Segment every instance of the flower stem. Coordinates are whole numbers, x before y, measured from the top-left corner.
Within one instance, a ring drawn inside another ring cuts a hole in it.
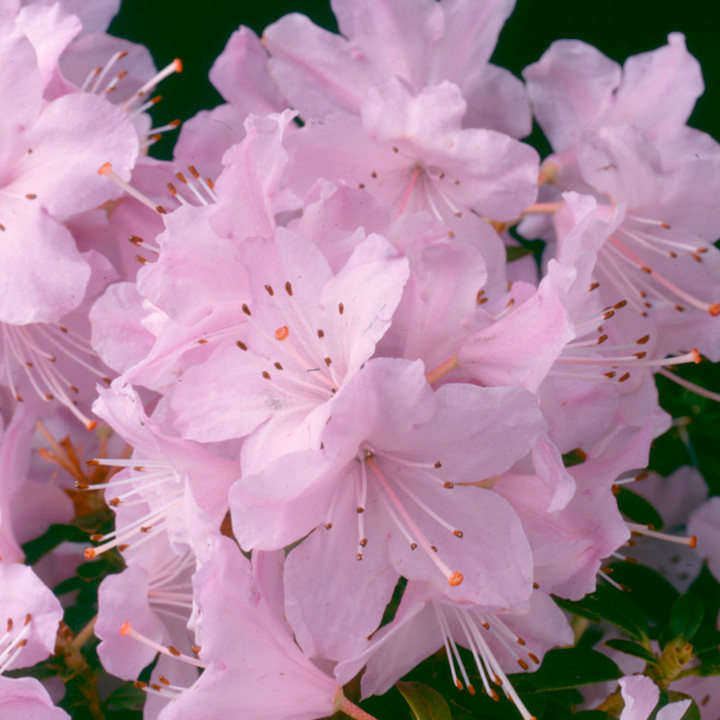
[[[343,696],[339,705],[339,709],[347,715],[357,720],[376,720],[375,718],[366,712]]]
[[[454,369],[459,366],[459,363],[456,356],[453,355],[427,374],[426,377],[427,382],[432,385],[432,384],[440,379]]]
[[[78,633],[74,638],[70,646],[74,650],[80,650],[84,645],[94,634],[94,629],[98,616],[96,614]]]

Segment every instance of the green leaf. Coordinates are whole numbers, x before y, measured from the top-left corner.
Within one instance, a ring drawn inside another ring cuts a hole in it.
[[[691,700],[691,704],[682,716],[680,720],[701,720],[701,715],[698,707],[693,698],[681,692],[667,690],[661,692],[657,707],[650,716],[650,720],[655,720],[658,712],[663,708],[672,703],[680,702],[686,700]]]
[[[506,246],[506,258],[508,263],[516,261],[522,258],[533,254],[533,250],[529,248],[521,246]]]
[[[562,460],[565,467],[572,467],[584,463],[587,458],[587,454],[580,448],[576,448],[562,455]]]
[[[407,702],[413,713],[415,720],[452,720],[452,716],[448,705],[444,698],[435,690],[428,686],[417,682],[397,682],[396,686]]]
[[[642,642],[647,639],[648,631],[646,620],[642,611],[626,593],[606,586],[599,586],[595,592],[579,601],[570,601],[560,598],[554,598],[559,606],[596,622],[603,620],[610,622],[623,630],[634,639]]]
[[[142,711],[147,695],[143,690],[135,687],[132,683],[127,683],[113,691],[108,697],[105,703],[107,707],[120,708],[120,709]]]
[[[651,664],[658,665],[659,661],[655,655],[644,647],[631,641],[620,639],[611,639],[605,642],[605,645],[619,651],[642,659]]]
[[[74,526],[68,525],[51,525],[43,535],[25,544],[22,549],[25,555],[25,563],[29,565],[33,564],[63,542],[68,541],[87,544],[88,540],[88,533]]]
[[[681,637],[687,640],[691,639],[701,625],[704,614],[704,608],[701,600],[691,593],[687,593],[679,597],[674,604],[671,611],[670,626],[675,637]]]
[[[622,677],[622,673],[616,664],[606,656],[599,652],[583,648],[565,648],[552,650],[547,653],[541,666],[536,672],[527,674],[515,674],[510,678],[517,692],[538,693],[554,690],[563,690],[580,687],[590,684],[615,680]]]
[[[654,526],[658,530],[662,528],[663,524],[662,518],[650,502],[636,493],[622,486],[618,488],[616,496],[619,510],[632,521],[641,524]]]
[[[624,562],[613,564],[613,579],[629,589],[624,595],[632,601],[635,606],[640,608],[642,614],[659,625],[666,625],[669,621],[671,609],[675,601],[679,596],[678,591],[663,577],[655,571],[642,565]]]
[[[695,653],[702,653],[713,650],[717,650],[720,645],[720,630],[702,627],[694,634],[692,641],[693,648]]]

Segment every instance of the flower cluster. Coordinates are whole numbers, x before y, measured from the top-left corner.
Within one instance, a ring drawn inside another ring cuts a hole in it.
[[[359,673],[360,698],[379,695],[437,650],[446,654],[447,681],[473,695],[506,696],[525,720],[534,717],[507,674],[537,669],[548,649],[574,642],[568,618],[550,596],[576,603],[612,577],[602,568],[635,535],[694,548],[698,536],[711,570],[720,575],[720,514],[716,499],[697,498],[690,531],[665,535],[620,513],[616,495],[645,474],[651,443],[672,424],[658,403],[655,374],[704,392],[675,373],[675,366],[720,356],[720,144],[686,124],[704,82],[679,33],[660,49],[630,58],[622,67],[581,41],[558,41],[519,78],[488,61],[513,0],[333,0],[341,35],[322,30],[300,14],[283,17],[259,38],[245,26],[234,32],[209,77],[227,102],[184,123],[171,161],[154,160],[146,150],[178,121],[152,128],[148,114],[158,82],[183,68],[179,59],[158,72],[146,49],[104,32],[120,1],[0,0],[0,393],[3,427],[0,449],[0,614],[0,672],[34,664],[52,652],[78,653],[85,638],[71,633],[54,648],[62,608],[47,587],[67,578],[80,562],[112,557],[123,570],[106,576],[98,591],[97,652],[106,671],[146,692],[146,718],[314,720],[340,712],[368,719],[346,687]],[[23,563],[23,544],[52,526],[111,512],[115,523],[92,531],[81,556],[54,551],[55,562],[37,574]],[[36,679],[14,675],[0,680],[0,715],[59,720],[66,716]],[[645,720],[658,702],[658,689],[648,677],[621,680],[625,720]],[[554,152],[544,160],[525,142],[534,116]],[[681,718],[688,700],[664,708],[657,718]],[[541,271],[526,241],[545,240]]]

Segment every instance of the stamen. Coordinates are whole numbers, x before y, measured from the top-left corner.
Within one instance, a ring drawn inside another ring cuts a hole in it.
[[[154,203],[145,195],[131,185],[120,178],[113,170],[111,162],[106,162],[97,170],[98,174],[106,177],[117,185],[129,195],[137,200],[150,209],[162,214],[166,214],[166,210],[161,206]]]
[[[411,530],[419,543],[427,555],[443,574],[447,579],[449,584],[454,587],[460,585],[463,581],[463,575],[459,572],[450,570],[446,564],[438,557],[432,546],[420,529],[408,513],[401,501],[378,466],[373,457],[366,456],[365,461],[370,467],[390,500],[397,510],[400,516]]]
[[[181,653],[177,649],[172,646],[164,646],[156,642],[144,635],[136,631],[132,626],[130,622],[124,622],[119,631],[120,635],[124,637],[131,637],[154,650],[162,654],[176,659],[187,664],[200,668],[205,668],[205,665],[195,658]]]
[[[654,538],[677,544],[686,545],[694,549],[697,545],[697,539],[695,535],[688,537],[675,536],[653,530],[652,526],[636,524],[637,523],[625,522],[632,533]]]

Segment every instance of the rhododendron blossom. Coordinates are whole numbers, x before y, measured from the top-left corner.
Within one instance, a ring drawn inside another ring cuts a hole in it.
[[[157,89],[193,100],[192,72],[181,88],[183,61],[109,33],[132,11],[118,0],[0,0],[0,720],[219,720],[430,719],[565,720],[577,713],[600,720],[716,720],[719,710],[720,484],[716,455],[718,385],[712,364],[720,361],[720,143],[687,123],[704,88],[701,68],[678,31],[661,47],[617,63],[581,40],[557,40],[518,75],[490,61],[515,0],[330,0],[339,33],[294,12],[261,29],[228,27],[208,78],[224,101],[189,118],[168,118]],[[193,51],[211,42],[194,27]]]

